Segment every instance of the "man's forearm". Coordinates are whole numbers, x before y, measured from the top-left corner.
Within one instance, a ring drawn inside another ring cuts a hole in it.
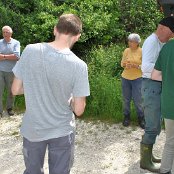
[[[15,77],[13,81],[11,90],[13,95],[20,95],[24,94],[24,90],[22,81],[18,79]]]
[[[18,57],[14,54],[0,54],[0,59],[1,61],[6,60],[17,61],[18,59]]]
[[[155,69],[152,71],[151,78],[152,80],[161,81],[162,81],[162,75],[161,71],[159,71]]]
[[[76,98],[72,97],[71,96],[70,102],[69,100],[71,108],[73,112],[74,112],[76,116],[81,116],[83,114],[86,104],[86,97],[74,97]]]
[[[4,59],[7,60],[15,61],[19,59],[15,54],[7,54],[9,55],[4,55]]]

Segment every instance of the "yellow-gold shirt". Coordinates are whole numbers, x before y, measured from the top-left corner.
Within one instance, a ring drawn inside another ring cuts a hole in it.
[[[123,68],[123,63],[125,62],[129,62],[134,64],[139,65],[141,66],[142,60],[142,48],[139,47],[135,50],[133,50],[129,48],[126,48],[123,53],[122,62],[121,60],[121,65]],[[142,73],[141,68],[137,69],[139,68],[129,68],[131,69],[124,68],[124,69],[121,75],[124,78],[130,80],[134,80],[138,78],[142,77]]]

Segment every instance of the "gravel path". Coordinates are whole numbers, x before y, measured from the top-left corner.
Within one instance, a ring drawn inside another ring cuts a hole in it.
[[[150,174],[150,172],[143,170],[139,168],[139,145],[143,131],[143,130],[137,127],[133,127],[125,128],[120,124],[108,124],[99,122],[86,122],[82,120],[76,120],[77,129],[76,133],[75,162],[70,174]],[[12,117],[4,117],[0,119],[0,174],[22,174],[24,169],[23,157],[22,152],[22,139],[19,134],[19,128],[21,123],[21,119],[22,115],[16,115]],[[161,155],[164,144],[165,136],[164,130],[160,135],[154,148],[154,153]],[[45,174],[48,174],[47,156],[46,154],[45,165]]]

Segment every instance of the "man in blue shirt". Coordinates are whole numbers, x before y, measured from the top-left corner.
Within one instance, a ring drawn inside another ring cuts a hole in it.
[[[11,92],[11,87],[14,75],[13,74],[12,70],[20,56],[20,42],[12,38],[12,34],[13,32],[10,26],[4,26],[2,29],[3,39],[0,40],[0,117],[2,117],[3,111],[3,102],[2,104],[4,88],[8,89],[7,90],[7,101],[6,108],[9,115],[9,116],[14,115],[14,112],[12,108],[13,106],[13,96]]]

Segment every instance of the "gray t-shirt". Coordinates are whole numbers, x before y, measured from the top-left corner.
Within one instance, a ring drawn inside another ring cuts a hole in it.
[[[56,50],[46,43],[39,43],[37,44],[31,44],[27,46],[24,50],[20,59],[17,63],[13,70],[15,76],[23,81],[24,92],[26,105],[26,111],[23,118],[21,129],[21,134],[26,138],[31,141],[35,142],[40,141],[56,138],[68,135],[73,131],[75,127],[74,116],[69,105],[68,101],[72,94],[75,97],[82,97],[90,95],[89,86],[87,66],[85,62],[80,59],[72,52],[68,49],[61,51]]]

